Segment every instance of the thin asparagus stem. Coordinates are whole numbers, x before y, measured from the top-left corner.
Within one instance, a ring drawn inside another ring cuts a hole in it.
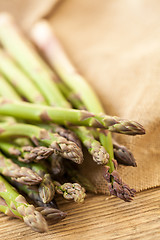
[[[93,136],[90,132],[90,131],[85,128],[81,127],[77,128],[75,128],[74,131],[81,140],[83,142],[84,146],[86,146],[90,154],[93,156],[93,160],[98,164],[105,164],[107,163],[109,158],[109,154],[107,153],[105,149],[99,142],[100,141],[95,140]]]
[[[146,132],[141,125],[137,122],[123,119],[113,116],[109,116],[104,114],[98,114],[96,115],[89,112],[83,110],[79,110],[63,108],[54,108],[49,106],[45,106],[41,105],[18,101],[14,101],[8,100],[4,98],[1,98],[0,101],[1,106],[0,110],[0,114],[6,116],[10,116],[21,119],[34,121],[41,122],[47,121],[48,122],[52,122],[64,125],[73,125],[93,127],[101,128],[105,128],[110,131],[119,133],[123,134],[134,135],[139,134],[143,134]]]
[[[19,160],[14,159],[14,164],[20,168],[26,169],[32,171],[30,172],[34,172],[41,180],[40,184],[38,188],[39,194],[40,197],[43,202],[44,203],[48,203],[53,199],[55,194],[55,190],[53,182],[50,175],[47,170],[47,168],[43,165],[39,163],[32,163],[28,164],[17,161]],[[12,180],[17,180],[13,178],[12,178]],[[9,152],[6,153],[9,155]]]
[[[1,197],[0,198],[0,212],[4,213],[4,214],[9,216],[12,217],[20,218],[21,219],[22,218],[20,214],[15,210],[12,212],[10,208],[8,206],[5,200]],[[16,214],[13,213],[16,211]]]
[[[47,220],[48,220],[52,221],[52,225],[54,223],[56,223],[60,221],[66,217],[66,213],[63,212],[58,209],[49,207],[36,207],[35,209],[42,214],[43,217]],[[3,198],[0,197],[0,212],[2,212],[6,215],[10,216],[11,217],[20,218],[21,220],[21,215],[15,210],[11,208],[11,210],[8,206],[6,202]],[[15,213],[17,214],[14,214]]]
[[[17,211],[20,216],[21,216],[24,222],[34,230],[38,232],[46,232],[48,229],[47,223],[40,213],[37,211],[36,210],[33,205],[29,205],[23,196],[18,193],[1,175],[0,177],[0,197],[2,197],[6,202],[9,207],[9,208],[13,209],[13,213],[16,214]]]
[[[38,206],[42,207],[57,208],[56,204],[55,203],[54,199],[48,203],[44,203],[39,195],[39,191],[38,186],[29,186],[25,185],[15,182],[11,181],[8,177],[9,182],[10,180],[11,182],[18,190],[24,193],[35,202]]]
[[[30,169],[26,167],[21,167],[15,163],[10,159],[6,158],[1,152],[0,155],[0,173],[4,175],[4,176],[8,176],[12,178],[14,180],[23,184],[28,185],[35,185],[41,182],[42,180],[42,178],[36,173]]]
[[[61,136],[65,138],[70,141],[74,142],[75,144],[81,148],[81,143],[79,139],[75,133],[74,135],[74,128],[73,131],[70,130],[62,127],[56,124],[50,123],[52,124],[38,124],[38,126],[39,126],[46,129],[47,130],[53,133],[57,133]]]
[[[12,157],[16,157],[19,161],[28,163],[31,162],[39,162],[39,161],[47,159],[54,151],[53,149],[48,147],[42,146],[34,147],[30,145],[21,147],[16,145],[16,144],[5,142],[0,141],[0,149],[6,154]]]
[[[0,71],[7,79],[10,84],[14,87],[15,87],[19,94],[27,99],[31,102],[35,102],[41,104],[46,104],[46,103],[43,97],[39,92],[35,86],[32,82],[20,69],[13,61],[9,56],[4,50],[0,49]],[[26,90],[27,88],[27,92]]]
[[[27,124],[18,123],[12,124],[4,123],[0,123],[0,139],[4,139],[20,137],[27,137],[31,139],[34,143],[34,144],[38,146],[40,145],[48,147],[53,149],[54,150],[54,154],[60,155],[65,158],[75,161],[77,163],[81,163],[83,159],[83,156],[81,150],[75,143],[68,141],[64,138],[60,136],[57,134],[52,134],[48,132],[44,129],[33,125]]]
[[[59,78],[56,82],[56,86],[57,85],[59,89],[70,103],[71,103],[74,108],[82,110],[87,110],[83,103],[81,101],[78,95],[77,95],[73,92],[72,91],[69,87],[64,84]]]
[[[10,99],[13,99],[18,101],[21,100],[21,99],[17,93],[16,92],[5,79],[1,76],[0,77],[0,96],[6,97]]]

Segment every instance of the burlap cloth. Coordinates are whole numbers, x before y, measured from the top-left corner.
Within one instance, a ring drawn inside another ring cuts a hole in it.
[[[128,137],[120,135],[115,135],[119,142],[125,144],[133,153],[137,161],[138,168],[120,166],[118,169],[124,181],[134,188],[138,191],[160,185],[160,89],[160,1],[156,0],[152,1],[148,0],[120,0],[116,1],[110,0],[72,0],[60,1],[54,10],[53,7],[56,1],[52,0],[0,0],[0,10],[11,11],[21,25],[28,31],[32,23],[38,19],[45,16],[50,12],[48,18],[52,24],[59,38],[70,57],[79,70],[96,91],[105,108],[106,113],[122,117],[139,121],[145,127],[147,134],[144,136]],[[95,182],[100,192],[106,192],[106,184],[102,176],[101,168],[96,165],[87,157],[84,162],[82,172]]]

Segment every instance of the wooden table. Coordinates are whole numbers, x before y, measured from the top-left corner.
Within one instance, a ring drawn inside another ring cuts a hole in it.
[[[126,203],[114,197],[108,197],[103,195],[99,196],[88,195],[84,204],[78,204],[62,200],[59,201],[59,207],[68,213],[67,218],[60,223],[49,227],[49,232],[42,234],[36,233],[30,230],[24,223],[17,219],[12,219],[0,213],[0,238],[3,240],[15,240],[19,239],[28,240],[45,240],[49,239],[60,240],[99,240],[149,240],[153,239],[158,240],[160,239],[160,188],[155,189],[149,190],[137,194],[135,200],[130,203]]]

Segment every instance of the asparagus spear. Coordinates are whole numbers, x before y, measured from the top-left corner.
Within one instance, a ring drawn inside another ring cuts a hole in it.
[[[34,230],[40,232],[46,232],[48,229],[47,224],[45,220],[39,212],[37,211],[36,210],[33,205],[29,205],[23,196],[18,193],[1,175],[0,177],[0,197],[2,197],[6,202],[9,207],[9,208],[13,209],[13,213],[16,214],[17,211],[20,216],[21,216],[24,222],[28,225]]]
[[[70,130],[62,127],[56,124],[50,123],[52,124],[38,124],[38,126],[39,126],[46,129],[47,130],[52,132],[53,133],[57,133],[61,136],[67,139],[68,140],[73,142],[81,148],[81,143],[79,139],[75,133],[74,135],[74,128],[73,131]]]
[[[73,91],[79,98],[87,109],[92,109],[94,105],[98,110],[101,109],[101,111],[97,111],[97,113],[102,112],[104,112],[98,98],[97,97],[87,83],[79,73],[78,75],[78,73],[69,60],[53,32],[47,21],[43,20],[37,23],[32,27],[31,32],[31,37],[34,42],[42,51],[56,72],[60,77],[62,81],[64,81],[68,88],[72,89],[72,93]]]
[[[16,210],[16,214],[13,213],[15,210],[12,212],[10,208],[8,206],[5,200],[1,197],[0,198],[0,212],[3,212],[4,214],[9,216],[12,217],[20,218],[21,220],[21,216]]]
[[[88,110],[96,114],[103,113],[104,110],[98,98],[94,92],[82,76],[78,74],[76,70],[73,66],[64,52],[60,44],[56,38],[52,30],[47,21],[41,21],[33,27],[31,32],[31,36],[33,40],[38,46],[46,57],[58,75],[61,79],[67,86],[67,87],[71,89],[74,94],[78,96],[81,101],[85,106]],[[116,180],[118,179],[114,176],[118,174],[115,169],[114,162],[113,146],[112,142],[111,133],[104,131],[99,131],[99,138],[101,143],[109,154],[110,156],[107,164],[105,168],[106,171],[105,176],[107,180],[110,192],[110,193],[115,195],[125,200],[126,201],[131,200],[134,194],[134,190],[133,190],[128,187],[125,195],[125,184],[123,184],[121,180]],[[145,131],[142,132],[145,133]],[[120,177],[117,178],[120,179]]]
[[[52,224],[58,222],[66,217],[66,213],[63,212],[58,209],[54,208],[46,207],[36,207],[36,210],[41,213],[46,220],[51,220],[52,222]],[[13,217],[19,218],[21,219],[22,217],[16,210],[12,209],[9,208],[6,202],[3,198],[0,197],[0,212],[2,212],[6,215]],[[16,214],[12,213],[15,212]]]
[[[1,76],[0,77],[0,96],[6,97],[6,96],[11,99],[18,100],[18,101],[21,100],[21,99],[15,91],[10,85],[11,84],[7,83],[5,79]]]
[[[51,223],[56,223],[65,218],[67,214],[63,212],[58,209],[57,210],[57,206],[54,201],[50,201],[49,203],[45,204],[42,202],[40,197],[39,196],[38,191],[38,187],[34,187],[23,185],[19,183],[12,181],[11,178],[8,178],[8,179],[12,184],[16,186],[17,189],[27,194],[39,207],[36,207],[36,210],[40,212],[44,217],[46,220],[50,220],[53,222]],[[18,215],[18,212],[15,214]],[[1,206],[1,202],[0,200],[0,204]],[[1,211],[1,207],[0,205],[0,209]]]
[[[16,90],[20,93],[19,94],[26,98],[31,102],[35,102],[40,104],[44,104],[46,103],[43,97],[39,92],[35,86],[29,78],[22,72],[21,71],[19,67],[18,67],[4,50],[0,49],[0,72],[5,76],[12,86],[15,86]],[[27,92],[26,90],[27,88]]]
[[[118,162],[118,163],[130,166],[136,167],[137,165],[134,157],[132,153],[124,146],[119,144],[114,140],[113,143],[113,147],[115,158]]]
[[[88,149],[89,153],[93,156],[93,160],[98,164],[104,164],[108,162],[109,155],[108,154],[105,150],[103,146],[96,140],[94,138],[92,134],[87,128],[82,127],[72,128],[73,127],[69,128],[75,132],[78,137],[82,142],[84,146]],[[43,124],[39,126],[41,126],[48,130],[52,129],[52,125],[43,125]],[[58,126],[59,129],[58,132],[60,135],[65,137],[67,135],[62,133],[65,131],[61,130]],[[57,128],[55,129],[52,130],[57,132]],[[79,145],[79,144],[76,140],[76,144]],[[73,135],[72,138],[73,140]],[[75,140],[74,141],[75,143]]]
[[[53,149],[54,150],[54,154],[60,155],[65,158],[75,161],[77,163],[81,163],[83,159],[83,156],[81,150],[75,143],[68,141],[64,138],[60,136],[57,134],[52,134],[48,132],[44,129],[33,125],[20,123],[11,124],[7,123],[0,123],[0,139],[5,139],[19,137],[27,137],[31,139],[34,143],[34,144],[38,146],[40,145],[48,147]]]
[[[9,176],[14,180],[18,182],[22,183],[26,185],[35,185],[41,182],[42,180],[42,178],[36,173],[30,169],[26,167],[21,167],[19,166],[10,159],[8,159],[3,155],[0,152],[0,173],[4,175],[5,176]]]
[[[113,132],[131,135],[144,134],[145,132],[143,128],[140,124],[136,122],[118,118],[114,116],[114,117],[103,114],[99,114],[95,115],[89,112],[83,110],[79,110],[63,108],[54,108],[49,106],[45,106],[41,105],[18,101],[14,101],[8,100],[2,97],[0,100],[1,109],[0,107],[0,114],[6,116],[10,116],[26,120],[30,120],[40,122],[48,121],[46,122],[52,122],[64,125],[66,124],[71,125],[85,126],[101,128],[105,128]]]
[[[56,85],[57,85],[59,89],[70,103],[71,103],[74,108],[82,110],[87,110],[83,103],[82,104],[81,100],[77,94],[76,94],[67,86],[59,79],[56,81]]]
[[[38,186],[30,186],[21,184],[14,181],[11,181],[11,180],[9,177],[8,180],[9,181],[20,191],[23,192],[30,198],[39,206],[42,207],[57,208],[56,204],[55,203],[54,199],[48,203],[44,203],[39,195],[39,191]]]
[[[32,163],[30,164],[24,164],[27,165],[29,167],[39,175],[42,177],[42,181],[38,189],[40,198],[42,199],[43,203],[48,203],[54,198],[55,192],[55,187],[52,180],[50,175],[47,170],[47,168],[43,165],[39,163]]]
[[[77,183],[64,183],[62,186],[59,182],[55,181],[54,180],[55,188],[56,192],[63,195],[64,198],[68,200],[72,200],[72,199],[76,202],[81,203],[83,202],[86,195],[85,193],[85,189],[82,187]]]
[[[136,167],[137,166],[136,161],[133,155],[130,150],[125,147],[126,146],[121,145],[118,143],[113,139],[113,148],[115,159],[119,163],[124,165]],[[90,130],[95,139],[99,140],[99,131],[98,131],[95,129],[91,130]],[[106,136],[106,133],[105,134]]]
[[[39,163],[34,163],[28,164],[17,161],[19,160],[14,159],[13,165],[17,166],[18,169],[22,169],[26,170],[26,174],[28,170],[29,171],[35,173],[41,180],[41,182],[38,188],[39,192],[39,195],[43,202],[46,203],[50,202],[53,198],[55,193],[55,190],[53,182],[50,175],[47,171],[47,168],[43,165]],[[10,151],[9,153],[9,148],[6,147],[8,145],[11,147],[13,147],[13,145],[11,144],[7,144],[3,143],[6,146],[3,146],[3,150],[5,148],[5,153],[10,156],[11,156]],[[15,175],[15,174],[12,170],[14,178],[12,177],[13,180],[16,180]],[[21,179],[21,181],[18,179],[20,183],[23,183]],[[0,143],[0,148],[1,146],[1,141]],[[9,174],[6,176],[10,176]],[[6,167],[5,170],[6,172]],[[27,185],[29,185],[28,183]],[[32,184],[33,186],[33,183]]]
[[[53,79],[55,79],[56,78],[54,74],[45,63],[38,54],[35,50],[31,43],[29,42],[17,27],[14,22],[13,18],[8,14],[4,13],[1,13],[0,18],[0,39],[1,43],[3,46],[16,61],[40,90],[43,95],[48,103],[49,104],[55,106],[56,102],[61,104],[64,108],[69,106],[69,104],[63,101],[64,97],[57,91],[57,87],[53,83]],[[51,91],[50,92],[51,89],[55,92],[54,96]]]
[[[37,207],[36,210],[38,210],[43,215],[46,220],[48,220],[52,221],[52,225],[54,222],[54,224],[60,221],[65,218],[67,214],[66,213],[61,211],[61,210],[55,208],[43,207]]]
[[[43,146],[35,147],[34,147],[30,145],[21,147],[16,145],[16,144],[6,142],[2,142],[1,140],[0,145],[0,149],[6,154],[12,157],[16,157],[19,161],[28,163],[34,161],[34,162],[38,162],[42,160],[46,159],[55,151],[51,148]]]

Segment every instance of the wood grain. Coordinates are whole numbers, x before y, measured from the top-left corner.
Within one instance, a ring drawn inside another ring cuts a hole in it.
[[[126,203],[114,197],[98,196],[88,195],[88,196],[84,204],[77,204],[59,199],[59,207],[68,213],[68,215],[66,219],[60,223],[49,227],[49,232],[44,234],[39,234],[32,231],[22,222],[17,219],[12,219],[0,213],[0,235],[2,240],[21,240],[19,239],[27,240],[27,239],[31,240],[35,239],[40,240],[56,239],[57,240],[70,240],[72,239],[77,240],[81,239],[98,240],[152,240],[150,239],[159,240],[160,238],[160,188],[155,189],[149,190],[137,194],[136,198],[130,203]]]

